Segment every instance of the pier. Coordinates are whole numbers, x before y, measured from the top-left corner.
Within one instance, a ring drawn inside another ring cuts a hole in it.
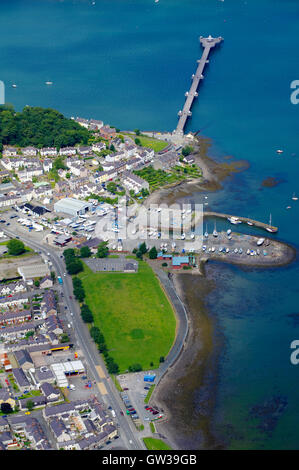
[[[242,222],[256,227],[264,229],[272,233],[277,233],[278,231],[278,227],[273,226],[269,224],[254,220],[247,217],[238,216],[234,216],[227,214],[214,212],[204,211],[203,213],[203,217],[214,217],[226,219],[230,218],[234,218],[237,219]]]
[[[222,37],[214,38],[211,35],[206,38],[200,36],[200,42],[204,48],[204,50],[201,59],[198,60],[198,66],[195,74],[192,75],[192,84],[190,90],[185,93],[186,99],[183,109],[179,111],[178,115],[179,117],[179,121],[175,130],[174,133],[179,135],[183,135],[187,119],[192,115],[191,110],[194,99],[198,96],[197,88],[198,90],[199,82],[204,78],[203,73],[206,64],[209,62],[208,57],[211,49],[221,42],[223,39]]]

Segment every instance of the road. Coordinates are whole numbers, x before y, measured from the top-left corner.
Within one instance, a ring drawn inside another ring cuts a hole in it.
[[[90,371],[97,383],[102,382],[107,389],[107,395],[102,395],[102,399],[117,412],[117,419],[121,436],[124,443],[128,449],[141,450],[145,449],[143,442],[139,439],[138,432],[135,427],[126,416],[119,413],[120,409],[124,409],[119,394],[109,376],[104,363],[91,339],[87,328],[81,318],[79,305],[73,298],[72,278],[68,275],[64,276],[65,270],[64,262],[52,247],[42,245],[31,239],[22,233],[18,232],[19,237],[27,245],[33,249],[46,255],[52,262],[57,274],[64,280],[61,286],[68,309],[68,320],[73,323],[73,327],[80,347],[89,366]],[[8,235],[14,238],[17,234],[3,227],[3,231]],[[105,373],[105,377],[100,377],[96,366],[100,365]]]

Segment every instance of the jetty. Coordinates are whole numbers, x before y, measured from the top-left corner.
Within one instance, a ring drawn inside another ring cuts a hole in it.
[[[233,219],[237,219],[242,222],[256,227],[264,229],[272,233],[277,233],[278,231],[278,227],[273,226],[269,224],[254,220],[246,217],[238,216],[234,216],[227,214],[215,212],[204,211],[203,213],[203,217],[214,217],[226,219],[233,218]]]
[[[184,134],[184,130],[187,120],[192,114],[191,110],[194,99],[198,96],[197,90],[200,82],[204,77],[203,72],[206,65],[209,61],[208,58],[211,50],[224,39],[222,37],[214,38],[210,35],[205,38],[200,35],[200,42],[204,49],[202,56],[198,61],[198,66],[195,74],[192,75],[192,83],[189,91],[185,92],[186,100],[183,109],[178,112],[179,120],[176,128],[174,131],[175,134],[182,135]]]

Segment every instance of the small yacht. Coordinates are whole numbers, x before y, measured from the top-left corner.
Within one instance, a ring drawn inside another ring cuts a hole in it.
[[[54,83],[51,81],[46,81],[45,84],[47,85],[51,85]]]
[[[229,253],[230,251],[230,249],[228,248],[226,248],[226,253]]]
[[[232,216],[230,217],[227,218],[227,219],[230,223],[235,224],[239,224],[243,222],[241,221],[236,217]]]
[[[294,194],[296,193],[293,193],[292,200],[297,201],[298,199],[298,197]]]
[[[13,89],[14,88],[17,88],[17,85],[16,84],[12,84]]]
[[[190,236],[192,240],[193,239],[195,238],[195,234],[193,233],[192,232]]]
[[[259,238],[257,241],[257,246],[260,246],[264,243],[265,239],[266,238]]]
[[[222,247],[220,246],[218,250],[220,252],[222,252]]]
[[[283,152],[283,150],[279,149],[275,151],[279,154],[282,154]]]
[[[204,237],[207,238],[208,238],[208,234],[209,236],[207,229],[207,224],[206,226],[206,230],[204,234]]]
[[[253,226],[253,223],[252,222],[248,220],[247,223],[249,226]]]
[[[184,240],[185,238],[185,234],[184,232],[181,236],[181,240]]]
[[[213,232],[213,236],[216,237],[218,237],[218,233],[216,229],[216,221],[215,223]]]
[[[239,248],[239,254],[242,254],[243,253],[243,249],[241,248]]]
[[[227,235],[230,235],[232,232],[232,230],[230,229],[227,230]]]
[[[214,252],[215,252],[215,248],[216,247],[212,246],[211,251]]]
[[[270,227],[266,227],[266,230],[271,233],[275,233],[276,230],[272,228],[272,217],[270,213],[269,226]]]
[[[229,239],[227,240],[229,240],[233,239],[232,238],[231,234],[230,236],[229,234],[227,238]]]
[[[246,251],[247,255],[250,255],[250,249],[247,249],[247,253]]]
[[[235,248],[234,250],[234,254],[235,252],[237,255],[238,251],[238,248]]]

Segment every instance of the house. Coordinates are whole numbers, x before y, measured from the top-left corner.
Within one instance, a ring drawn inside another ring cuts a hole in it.
[[[59,154],[61,156],[67,156],[76,155],[77,152],[75,147],[62,147],[61,149],[60,147]]]
[[[15,340],[19,338],[24,338],[29,331],[34,331],[35,329],[35,324],[32,322],[28,322],[21,325],[16,325],[8,327],[2,327],[0,330],[0,338],[4,339],[5,340]]]
[[[18,445],[16,440],[15,437],[13,437],[12,433],[8,431],[7,431],[0,434],[0,441],[1,447],[5,449],[9,449],[10,447]]]
[[[59,391],[53,387],[50,383],[46,382],[44,382],[40,387],[41,392],[42,392],[46,399],[47,403],[49,402],[53,402],[58,401],[61,397],[61,395]]]
[[[49,420],[49,423],[50,429],[54,437],[57,442],[57,447],[59,448],[62,446],[58,444],[60,444],[71,440],[72,438],[63,420],[57,417],[54,417]]]
[[[0,416],[0,433],[7,431],[10,429],[9,426],[8,420],[2,416]]]
[[[97,142],[92,144],[92,150],[96,152],[100,152],[105,149],[106,149],[106,146],[104,142]]]
[[[27,293],[19,293],[12,296],[13,297],[8,297],[0,299],[0,308],[13,307],[18,307],[27,303],[29,299],[29,298]]]
[[[2,153],[4,158],[5,157],[17,156],[17,149],[13,147],[8,147],[4,149]]]
[[[172,255],[170,254],[165,253],[163,252],[159,252],[157,255],[157,259],[160,260],[168,260],[172,259]]]
[[[49,368],[45,366],[41,366],[40,368],[36,369],[35,370],[35,376],[37,381],[41,384],[45,382],[50,383],[54,383],[55,381],[55,377],[53,373]]]
[[[35,157],[37,154],[37,149],[35,147],[29,146],[28,147],[22,148],[22,154],[27,157]]]
[[[41,303],[41,311],[47,315],[45,316],[52,315],[56,315],[57,313],[57,303],[55,294],[53,290],[49,290],[44,293]]]
[[[12,371],[15,381],[20,390],[23,392],[26,390],[31,390],[34,388],[29,381],[23,369],[21,368],[13,368]]]
[[[16,282],[12,283],[0,285],[0,294],[1,296],[6,295],[16,294],[20,292],[25,292],[26,290],[26,286],[24,282]]]
[[[3,389],[0,389],[0,405],[3,403],[9,403],[12,408],[14,408],[16,404],[16,403],[15,399],[11,397],[9,392]]]
[[[57,156],[57,149],[54,147],[45,147],[47,148],[42,148],[40,151],[41,156],[47,157],[48,156],[52,156],[50,157]]]
[[[22,349],[14,352],[14,356],[20,368],[27,370],[34,367],[34,364],[29,352],[25,349]]]
[[[136,195],[138,193],[143,189],[149,190],[149,183],[135,174],[128,171],[125,171],[122,176],[123,185],[129,190],[133,190]]]
[[[77,123],[86,128],[90,127],[89,126],[89,120],[83,118],[77,117],[75,120]]]
[[[24,311],[6,312],[4,314],[0,314],[0,325],[3,326],[7,326],[20,324],[31,320],[32,316],[30,311],[26,310],[22,310]]]
[[[49,288],[53,286],[53,281],[51,277],[49,276],[45,276],[40,282],[40,286],[38,286],[42,289],[44,289]]]
[[[111,139],[115,137],[116,136],[116,132],[115,128],[111,128],[111,127],[106,125],[106,126],[101,127],[99,130],[101,136],[105,139]]]
[[[158,170],[159,169],[165,170],[169,169],[177,164],[179,158],[176,152],[171,152],[171,151],[161,155],[160,155],[155,159],[154,164],[154,169]]]
[[[55,315],[52,315],[52,314],[48,316],[45,322],[45,328],[46,328],[48,333],[53,333],[57,336],[62,334],[64,330],[61,322],[59,318]]]
[[[189,266],[189,260],[188,256],[174,256],[172,259],[172,265],[173,269],[179,269],[185,266]]]
[[[33,405],[33,407],[41,407],[46,406],[47,401],[45,396],[43,395],[38,395],[36,396],[30,396],[30,398],[28,398],[18,399],[18,403],[20,407],[21,410],[25,410],[28,409],[28,401],[32,401]]]
[[[185,163],[190,164],[194,163],[195,161],[194,157],[192,155],[188,155],[184,157],[183,160]]]
[[[80,146],[76,148],[78,149],[77,150],[78,154],[83,155],[87,155],[91,152],[92,148],[91,146]]]
[[[96,129],[100,129],[102,128],[104,124],[103,125],[103,121],[99,120],[90,119],[89,123],[91,127],[92,126],[94,126],[92,127]]]
[[[42,163],[43,168],[44,172],[48,172],[52,169],[53,165],[53,164],[52,160],[48,159],[45,159]]]

